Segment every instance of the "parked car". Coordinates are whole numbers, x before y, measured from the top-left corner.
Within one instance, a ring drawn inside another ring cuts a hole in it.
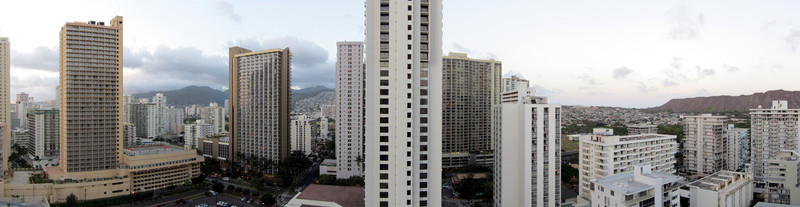
[[[225,181],[230,181],[230,178],[228,177],[223,177],[222,180]]]

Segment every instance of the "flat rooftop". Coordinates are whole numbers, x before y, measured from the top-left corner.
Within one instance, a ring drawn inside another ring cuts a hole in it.
[[[363,187],[341,186],[324,185],[312,184],[300,193],[296,198],[306,200],[321,201],[332,202],[340,205],[344,207],[361,207],[365,206],[365,191]]]
[[[617,174],[601,178],[594,180],[595,183],[599,185],[627,195],[633,194],[648,190],[654,188],[649,184],[644,183],[637,181],[634,177],[634,172],[627,172],[625,173]],[[643,176],[654,179],[663,179],[667,183],[677,182],[683,179],[679,176],[654,171],[650,173],[644,173],[640,175]]]
[[[745,173],[726,171],[723,170],[713,174],[700,179],[694,182],[689,184],[690,187],[695,187],[703,189],[708,190],[716,191],[723,190],[722,186],[732,186],[731,184],[743,179],[752,179],[752,176]]]
[[[124,148],[124,154],[130,156],[138,156],[147,155],[160,154],[169,153],[180,152],[184,151],[184,148],[176,146],[165,144],[156,144],[154,145],[145,145],[135,146]]]

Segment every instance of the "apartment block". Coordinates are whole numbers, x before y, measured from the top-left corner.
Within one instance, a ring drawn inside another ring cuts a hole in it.
[[[750,129],[740,128],[735,128],[733,124],[729,124],[727,128],[727,137],[729,144],[727,145],[728,149],[728,169],[732,171],[737,171],[744,170],[746,164],[750,163]]]
[[[528,80],[524,79],[521,78],[515,75],[513,75],[509,78],[503,78],[501,79],[502,83],[502,91],[500,92],[515,91],[519,89],[517,87],[519,82],[524,84],[524,88],[522,89],[526,89],[530,87],[530,84]]]
[[[158,127],[162,125],[159,124],[159,109],[155,103],[135,103],[129,104],[131,115],[131,119],[132,123],[136,126],[137,133],[136,134],[140,137],[153,139],[161,135],[159,132]]]
[[[771,203],[795,205],[800,205],[800,155],[795,151],[785,150],[777,153],[773,159],[768,160],[767,177],[764,193],[764,201]]]
[[[184,125],[184,145],[189,146],[193,148],[198,149],[199,139],[215,135],[213,131],[214,127],[213,125],[205,122],[205,120],[198,120],[192,124],[188,124]]]
[[[722,170],[687,185],[690,192],[690,207],[704,207],[708,206],[729,207],[743,207],[750,206],[753,196],[753,178],[752,173],[737,172]]]
[[[365,91],[364,87],[365,81],[364,76],[365,72],[364,57],[364,43],[360,42],[345,41],[343,42],[337,42],[337,49],[335,99],[335,110],[331,110],[327,105],[322,105],[321,112],[323,119],[331,118],[335,118],[336,154],[336,174],[337,178],[344,179],[354,176],[363,176],[364,144],[364,121]],[[327,125],[327,119],[322,122]],[[327,134],[324,130],[321,134]],[[328,129],[324,125],[323,129]]]
[[[503,96],[518,96],[518,102],[509,102],[496,105],[493,114],[494,136],[494,206],[561,206],[561,181],[560,177],[561,151],[561,105],[549,104],[540,97],[535,97],[531,88],[523,89],[524,83],[519,84],[517,91],[505,92]]]
[[[65,173],[116,169],[122,156],[123,116],[122,102],[123,48],[123,20],[122,16],[116,16],[106,26],[104,22],[75,22],[67,23],[61,28],[60,37],[60,82],[59,86],[60,148],[59,167],[64,168]]]
[[[11,110],[10,97],[10,67],[11,63],[10,56],[11,51],[10,42],[8,37],[0,37],[0,123],[4,123],[11,126],[11,119],[10,114]]]
[[[582,135],[580,139],[579,152],[579,162],[580,180],[579,195],[585,199],[591,199],[590,181],[594,179],[632,171],[635,165],[644,165],[649,164],[653,171],[671,174],[676,172],[674,168],[676,161],[675,155],[678,150],[678,144],[675,135],[649,134],[631,135],[623,136],[590,134],[592,135]]]
[[[713,116],[710,114],[704,114],[697,116],[687,116],[683,117],[683,123],[685,138],[684,148],[685,154],[685,166],[688,173],[695,174],[712,174],[721,170],[735,170],[729,168],[728,162],[736,162],[729,159],[729,145],[734,144],[729,142],[726,131],[728,124],[728,118],[725,116]]]
[[[491,59],[487,60],[469,58],[465,53],[451,53],[443,57],[442,70],[443,75],[442,90],[443,115],[442,120],[442,154],[442,164],[444,168],[460,167],[468,165],[476,157],[492,156],[492,142],[493,112],[492,107],[500,103],[502,68],[502,62]],[[488,162],[479,164],[491,165],[491,158]]]
[[[41,159],[59,156],[59,115],[58,110],[34,110],[28,111],[27,117],[28,123],[27,122],[28,127],[27,136],[29,139],[27,147],[29,154],[35,157],[39,157]]]
[[[756,188],[763,188],[768,178],[767,174],[769,168],[768,164],[770,159],[773,159],[781,150],[796,150],[800,149],[800,109],[789,109],[787,100],[777,100],[772,102],[771,108],[763,108],[760,106],[756,109],[750,109],[751,123],[751,154],[752,168],[756,184]]]
[[[632,172],[617,174],[591,180],[590,186],[591,192],[591,207],[621,206],[632,207],[671,207],[680,206],[680,196],[678,192],[679,184],[683,179],[682,177],[652,170],[649,164],[635,166]]]
[[[211,102],[208,107],[202,107],[199,109],[200,113],[200,118],[207,123],[213,125],[213,134],[219,134],[225,131],[225,113],[223,107],[219,107],[217,103]]]
[[[627,125],[628,134],[630,135],[645,134],[656,134],[658,129],[657,125],[651,124],[635,124],[631,125]]]
[[[301,152],[307,155],[311,154],[312,150],[312,135],[311,124],[315,119],[311,119],[304,115],[300,115],[292,118],[290,126],[291,128],[290,134],[291,136],[291,150]]]
[[[136,132],[136,127],[134,124],[130,123],[124,123],[123,126],[123,145],[124,147],[133,146],[136,141],[137,137]]]
[[[366,61],[365,84],[366,92],[365,141],[365,176],[366,206],[386,207],[405,206],[441,206],[442,127],[442,0],[368,0],[365,5],[366,11]]]
[[[290,150],[290,132],[290,81],[291,53],[289,48],[252,51],[239,47],[231,47],[229,51],[229,73],[231,113],[229,121],[231,142],[236,153],[241,153],[246,157],[254,156],[258,158],[269,160],[282,160],[288,157]],[[277,169],[268,169],[268,173],[277,173]]]

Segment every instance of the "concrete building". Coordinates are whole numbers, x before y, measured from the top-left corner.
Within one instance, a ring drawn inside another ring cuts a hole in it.
[[[224,103],[224,107],[225,115],[228,116],[230,111],[229,99],[225,99]]]
[[[183,147],[179,147],[165,144],[136,146],[125,148],[120,169],[126,172],[131,178],[131,183],[130,190],[134,192],[149,191],[164,188],[175,185],[176,186],[190,182],[191,178],[199,176],[200,172],[200,166],[203,161],[202,157],[197,155],[195,150]]]
[[[33,102],[33,97],[31,97],[26,93],[22,92],[15,95],[17,99],[14,105],[16,114],[20,124],[19,125],[18,127],[23,129],[27,129],[28,125],[27,116],[27,111],[35,109],[34,100]]]
[[[334,159],[325,159],[320,165],[319,171],[320,175],[334,175],[334,176],[338,175],[337,168],[337,161]]]
[[[495,206],[561,206],[561,181],[560,177],[561,151],[560,139],[561,117],[561,105],[549,104],[543,99],[535,97],[531,88],[527,89],[523,88],[524,83],[520,83],[516,91],[504,92],[504,96],[519,96],[518,102],[495,105],[494,121],[494,134],[494,196]]]
[[[161,93],[157,93],[153,96],[152,100],[152,104],[153,102],[156,106],[157,107],[162,108],[166,108],[167,106],[167,97],[165,96]]]
[[[124,123],[123,126],[123,146],[126,147],[133,146],[137,138],[136,131],[136,127],[134,124],[130,123]]]
[[[628,125],[627,127],[628,133],[629,135],[646,134],[656,134],[658,129],[657,125],[651,124],[636,124],[632,125]]]
[[[688,185],[690,193],[690,207],[704,207],[708,206],[727,207],[743,207],[750,206],[753,196],[753,177],[751,173],[736,172],[723,170],[705,177]]]
[[[205,120],[198,120],[192,124],[186,124],[184,127],[184,145],[189,146],[193,148],[198,149],[199,140],[198,139],[207,137],[215,135],[213,131],[214,127],[213,125],[205,122]]]
[[[492,156],[492,150],[493,106],[500,103],[502,68],[502,63],[493,59],[486,60],[469,58],[465,53],[451,53],[443,58],[442,69],[443,73],[442,92],[443,111],[442,124],[442,151],[443,155],[442,164],[444,168],[461,167],[470,164],[470,160],[476,160],[474,156]],[[479,164],[491,165],[491,162]]]
[[[442,0],[383,0],[381,1],[367,1],[365,5],[366,11],[366,75],[365,158],[365,176],[366,206],[388,207],[403,206],[441,206],[441,167],[442,133],[441,129],[442,105]]]
[[[10,126],[12,124],[10,114],[11,110],[10,97],[10,67],[11,63],[10,56],[11,51],[10,48],[10,42],[8,37],[0,37],[0,123],[6,124]]]
[[[363,176],[364,144],[364,108],[365,104],[364,99],[365,92],[364,87],[364,42],[337,42],[337,49],[335,98],[336,110],[331,114],[324,104],[321,112],[323,119],[330,117],[335,119],[336,153],[336,173],[337,178],[344,179],[354,176]]]
[[[678,145],[675,135],[647,134],[621,136],[592,134],[590,135],[584,135],[580,138],[579,153],[579,166],[580,176],[579,196],[585,199],[591,199],[590,181],[594,179],[632,171],[635,165],[639,165],[650,164],[653,171],[671,174],[676,172],[674,168],[676,161],[675,155],[678,151]]]
[[[291,120],[290,128],[291,126],[290,136],[291,134],[291,151],[299,151],[307,155],[311,154],[312,150],[312,145],[311,141],[312,137],[311,122],[315,120],[313,120],[304,115],[296,116]]]
[[[225,113],[223,107],[219,107],[217,103],[211,102],[208,107],[202,107],[199,109],[200,113],[200,118],[209,124],[213,125],[213,134],[219,134],[225,130]]]
[[[184,125],[185,113],[183,109],[171,106],[168,108],[161,108],[162,113],[167,117],[161,120],[166,120],[166,123],[162,123],[166,128],[165,134],[177,135],[184,130]]]
[[[30,155],[43,159],[47,157],[59,157],[59,115],[58,110],[34,110],[28,111],[27,117],[28,123],[27,122],[28,128],[27,135],[30,140],[27,146],[28,152]]]
[[[654,171],[647,164],[634,166],[633,172],[629,172],[617,174],[591,180],[590,188],[592,193],[591,202],[591,207],[621,206],[632,207],[669,207],[680,206],[680,197],[678,191],[680,186],[679,182],[684,179],[680,176]]]
[[[732,171],[739,171],[745,169],[745,164],[750,163],[750,140],[749,129],[741,128],[735,128],[733,124],[729,124],[727,128],[727,137],[729,144],[727,145],[729,154],[728,155],[728,169]]]
[[[222,161],[232,160],[233,156],[233,150],[229,137],[208,137],[204,138],[198,138],[198,149],[204,157],[207,157]]]
[[[768,166],[769,160],[774,158],[781,150],[794,150],[796,151],[800,149],[800,109],[789,109],[787,100],[777,100],[772,102],[772,108],[763,108],[759,106],[757,109],[750,109],[751,123],[751,159],[754,176],[757,189],[763,189],[768,177]]]
[[[528,80],[524,79],[521,78],[515,75],[513,75],[509,78],[503,78],[501,79],[502,83],[502,92],[513,91],[519,90],[517,89],[518,83],[522,83],[524,84],[524,88],[529,88],[530,84]]]
[[[320,120],[320,138],[327,140],[329,140],[328,134],[329,130],[329,126],[328,117],[321,117]]]
[[[768,160],[767,177],[764,193],[764,201],[772,203],[796,205],[800,205],[800,155],[795,151],[787,151],[779,151],[773,159]]]
[[[710,114],[703,114],[698,116],[685,116],[683,119],[683,125],[685,137],[684,149],[685,153],[685,163],[686,171],[691,174],[712,174],[721,170],[735,170],[729,168],[728,162],[736,162],[729,159],[729,146],[734,143],[729,143],[726,131],[728,124],[727,116],[713,116]]]
[[[290,81],[291,53],[289,48],[264,50],[255,52],[239,47],[231,47],[229,51],[229,72],[231,115],[229,121],[231,142],[236,152],[241,153],[246,157],[254,156],[258,158],[269,160],[282,160],[288,157],[290,150],[290,92]],[[277,169],[269,169],[267,173],[277,173]]]
[[[139,137],[148,138],[155,138],[160,135],[158,130],[159,124],[159,111],[155,103],[134,103],[129,105],[131,109],[131,118],[132,122],[136,127],[137,133],[136,133]]]
[[[10,142],[9,142],[11,146],[15,145],[24,146],[29,146],[31,141],[30,138],[29,134],[29,130],[18,128],[14,128],[16,129],[11,130]]]
[[[116,169],[122,156],[123,116],[122,92],[123,26],[123,20],[122,16],[116,16],[110,21],[108,27],[102,22],[75,22],[67,23],[61,28],[60,37],[60,89],[59,93],[60,137],[60,149],[59,166],[63,168],[65,173],[76,172],[87,172]]]

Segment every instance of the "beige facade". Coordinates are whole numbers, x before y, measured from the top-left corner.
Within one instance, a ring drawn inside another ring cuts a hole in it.
[[[11,63],[10,56],[10,42],[8,37],[0,37],[0,123],[2,123],[11,126],[11,120],[10,116],[11,112],[10,97],[10,67]]]
[[[775,155],[775,158],[768,161],[767,177],[764,193],[764,201],[771,203],[787,204],[794,205],[800,205],[800,155],[795,151],[782,151]]]
[[[684,149],[685,147],[685,164],[687,172],[694,174],[712,174],[721,170],[737,170],[729,168],[728,162],[736,162],[729,159],[729,145],[734,144],[729,142],[726,132],[727,126],[727,116],[713,116],[710,114],[703,114],[698,116],[685,116],[683,123],[685,138]]]
[[[60,37],[60,88],[59,92],[60,132],[60,149],[59,166],[63,168],[65,172],[87,172],[116,169],[122,156],[123,136],[122,118],[123,114],[122,106],[123,66],[123,19],[120,15],[112,19],[107,27],[103,22],[77,22],[67,23],[61,28]]]
[[[304,115],[294,117],[291,121],[291,131],[290,133],[291,137],[291,141],[292,151],[298,151],[303,153],[307,155],[311,154],[312,150],[312,145],[311,124],[315,119],[311,119]]]
[[[752,173],[737,172],[722,170],[689,184],[690,197],[690,207],[704,207],[708,206],[729,207],[739,207],[750,206],[753,196],[753,178]]]
[[[288,157],[290,150],[290,81],[291,53],[289,48],[264,50],[255,52],[239,47],[231,47],[229,51],[229,55],[231,115],[229,121],[231,141],[236,152],[240,152],[246,157],[255,156],[259,158],[271,160],[282,160]],[[275,173],[275,169],[270,169],[268,173]]]
[[[203,156],[223,161],[233,159],[233,145],[229,141],[229,137],[209,137],[207,138],[198,138],[198,145],[197,150],[200,151]]]
[[[154,190],[174,185],[180,185],[189,182],[191,178],[199,176],[200,172],[200,166],[204,159],[202,156],[198,156],[195,150],[191,150],[188,146],[182,148],[168,145],[156,145],[152,146],[138,146],[125,149],[125,154],[122,160],[123,164],[120,166],[120,170],[131,177],[131,191],[133,192]]]
[[[469,164],[471,157],[483,155],[492,155],[492,130],[494,123],[492,119],[494,113],[493,106],[500,103],[502,68],[502,62],[492,59],[487,60],[470,58],[464,53],[456,53],[452,52],[442,58],[443,87],[442,96],[443,109],[442,126],[442,149],[443,157],[442,164],[444,168],[461,167]],[[492,165],[491,162],[483,164]]]

